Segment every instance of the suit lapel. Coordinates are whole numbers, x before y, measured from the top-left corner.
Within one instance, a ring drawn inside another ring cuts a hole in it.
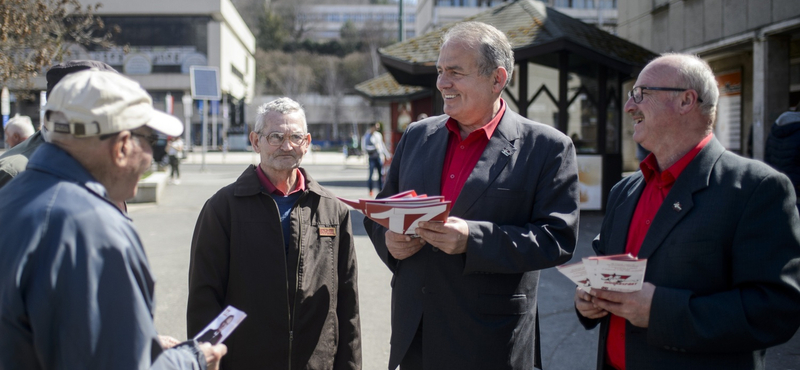
[[[694,193],[707,187],[709,183],[710,174],[715,163],[725,150],[716,138],[712,139],[686,168],[678,178],[656,214],[652,224],[642,244],[639,254],[639,258],[649,258],[661,245],[674,228],[684,217],[690,213],[694,205],[693,200]]]
[[[422,142],[415,145],[420,145],[422,153],[428,153],[425,163],[415,164],[423,168],[422,187],[416,190],[418,194],[437,195],[441,195],[441,179],[444,161],[448,143],[449,132],[445,125],[449,117],[443,114],[443,120],[433,125],[430,125],[424,137]]]
[[[518,115],[507,108],[503,116],[476,165],[466,181],[451,211],[452,215],[463,216],[504,169],[511,158],[516,156],[517,147],[513,144],[519,136]]]

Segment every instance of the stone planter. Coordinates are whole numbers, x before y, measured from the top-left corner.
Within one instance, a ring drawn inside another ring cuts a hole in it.
[[[137,186],[137,192],[135,196],[127,201],[129,203],[144,203],[153,202],[158,203],[161,194],[168,180],[169,176],[166,172],[153,172],[151,175],[144,179],[140,180]]]

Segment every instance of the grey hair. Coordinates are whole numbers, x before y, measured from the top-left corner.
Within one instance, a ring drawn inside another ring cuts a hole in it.
[[[696,55],[679,53],[666,53],[655,59],[656,60],[664,58],[675,62],[669,64],[676,69],[678,82],[682,85],[678,87],[693,89],[698,93],[698,98],[704,102],[698,104],[702,113],[713,120],[716,114],[716,110],[719,96],[719,90],[716,78],[710,66],[707,62]]]
[[[506,69],[508,76],[506,86],[511,80],[515,62],[511,45],[505,34],[493,26],[485,23],[473,21],[459,23],[452,27],[443,37],[442,45],[452,40],[463,41],[466,45],[479,51],[478,67],[480,75],[490,76],[497,67],[502,67]]]
[[[303,125],[303,129],[307,134],[308,130],[305,112],[302,106],[297,102],[287,97],[282,97],[259,106],[254,129],[255,132],[260,133],[266,124],[266,118],[269,113],[275,112],[284,115],[296,112],[299,112],[302,117]]]
[[[5,129],[8,134],[16,133],[26,138],[36,133],[31,120],[29,116],[22,116],[17,114],[8,121]]]

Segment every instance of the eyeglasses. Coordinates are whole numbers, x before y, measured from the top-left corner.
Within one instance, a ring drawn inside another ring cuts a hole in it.
[[[628,93],[628,97],[633,99],[634,103],[640,103],[643,99],[643,90],[666,91],[678,91],[680,92],[685,91],[693,89],[683,88],[659,87],[654,87],[636,86]],[[704,101],[698,97],[697,101],[701,103]]]
[[[269,144],[273,146],[281,146],[287,136],[283,133],[274,132],[269,134],[265,135],[261,133],[258,134],[259,136],[266,137]],[[289,142],[294,146],[299,146],[305,143],[307,134],[301,133],[293,133],[289,134]]]
[[[139,134],[140,133],[131,132],[131,135],[142,138],[149,144],[151,148],[155,147],[155,146],[160,139],[158,135],[154,133],[149,135]],[[119,134],[119,132],[115,133],[100,135],[99,138],[101,140],[105,140],[109,138],[113,137]]]
[[[131,131],[131,135],[134,136],[142,138],[149,144],[151,148],[155,147],[160,137],[156,134],[145,135],[132,132]]]

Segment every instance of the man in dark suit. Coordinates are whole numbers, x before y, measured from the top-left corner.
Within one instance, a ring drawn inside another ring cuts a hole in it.
[[[366,218],[365,226],[378,254],[394,274],[392,282],[392,332],[389,368],[414,369],[530,369],[541,366],[536,294],[540,270],[569,261],[576,244],[579,210],[579,190],[574,146],[569,138],[552,127],[530,121],[513,112],[500,97],[513,71],[513,54],[506,36],[492,26],[476,22],[456,24],[445,36],[437,64],[437,86],[443,97],[445,115],[425,119],[409,126],[398,145],[380,199],[409,189],[430,195],[442,195],[454,205],[445,223],[420,222],[416,237],[394,233]]]
[[[576,289],[575,302],[579,319],[589,329],[601,324],[597,369],[764,369],[765,348],[788,341],[800,326],[800,221],[795,204],[795,194],[788,178],[760,162],[743,158],[726,151],[712,133],[719,91],[711,68],[701,59],[693,55],[668,54],[651,61],[640,74],[625,106],[634,121],[634,140],[652,152],[641,164],[641,170],[623,180],[612,189],[601,231],[592,246],[599,255],[630,253],[647,260],[645,283],[641,291],[630,293],[592,290],[591,294]]]

